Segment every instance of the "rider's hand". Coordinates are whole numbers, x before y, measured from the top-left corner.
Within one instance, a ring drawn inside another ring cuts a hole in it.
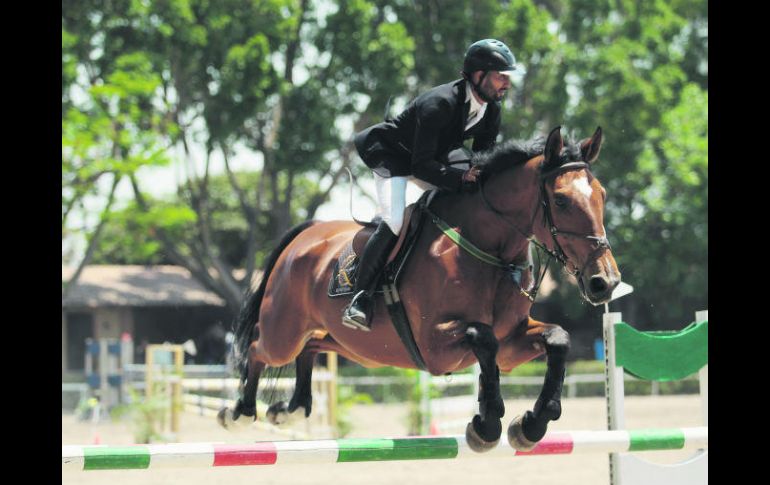
[[[476,182],[480,174],[480,168],[477,166],[473,166],[467,170],[463,173],[462,178],[463,183],[471,183]]]

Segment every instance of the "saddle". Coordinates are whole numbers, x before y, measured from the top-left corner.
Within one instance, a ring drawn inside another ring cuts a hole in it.
[[[386,261],[380,280],[385,276],[392,284],[397,284],[399,278],[422,226],[424,218],[425,209],[437,191],[433,190],[423,194],[418,201],[406,207],[404,214],[404,227]],[[376,218],[357,232],[352,239],[342,250],[335,264],[329,284],[328,291],[328,297],[335,297],[352,296],[357,274],[359,257],[362,253],[367,242],[376,229],[379,218]],[[376,293],[383,293],[382,287],[378,283]]]
[[[427,368],[414,338],[409,321],[397,290],[398,281],[419,235],[421,227],[425,220],[427,207],[437,192],[436,189],[423,194],[418,201],[410,205],[405,209],[403,229],[385,264],[383,272],[378,279],[376,293],[382,294],[393,325],[401,341],[418,369],[426,370]],[[377,225],[373,220],[356,233],[352,239],[343,249],[336,263],[330,279],[328,297],[352,296],[355,282],[358,259],[363,250],[368,239],[373,233]]]

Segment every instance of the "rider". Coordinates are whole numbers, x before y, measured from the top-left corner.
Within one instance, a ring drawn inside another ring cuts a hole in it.
[[[494,145],[500,126],[500,102],[511,85],[510,76],[517,67],[514,55],[504,43],[494,39],[485,39],[474,43],[467,49],[461,73],[463,78],[433,88],[417,97],[395,118],[376,124],[356,134],[354,141],[360,157],[374,173],[378,204],[378,212],[382,218],[376,230],[366,244],[360,259],[358,273],[353,289],[354,297],[343,313],[343,325],[366,331],[370,330],[373,294],[384,263],[402,228],[407,180],[411,180],[423,190],[435,189],[458,191],[466,184],[474,183],[479,175],[478,167],[460,168],[449,166],[447,154],[451,151],[462,147],[464,139],[473,138],[472,151],[486,150]]]

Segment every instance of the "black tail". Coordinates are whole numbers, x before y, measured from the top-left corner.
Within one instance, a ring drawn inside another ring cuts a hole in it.
[[[262,279],[256,291],[249,287],[246,293],[239,314],[234,321],[235,335],[235,341],[233,347],[235,365],[244,380],[248,370],[248,349],[252,341],[257,337],[252,334],[259,317],[260,308],[269,276],[280,254],[297,235],[312,225],[316,224],[317,221],[310,220],[302,223],[289,230],[269,255],[265,263]]]

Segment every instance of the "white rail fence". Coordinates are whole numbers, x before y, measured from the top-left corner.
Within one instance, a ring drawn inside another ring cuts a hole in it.
[[[230,371],[226,365],[185,365],[183,384],[185,392],[205,392],[220,391],[220,397],[211,397],[221,403],[231,400],[238,387],[238,379],[231,377]],[[361,386],[391,386],[395,385],[410,386],[416,385],[413,378],[401,376],[371,376],[343,377],[337,377],[338,385]],[[565,396],[572,398],[577,397],[580,385],[604,383],[604,374],[575,374],[566,376],[564,382]],[[475,388],[477,377],[472,374],[459,374],[450,376],[432,376],[430,381],[432,386],[440,390],[458,386],[465,386]],[[144,388],[145,364],[133,364],[126,367],[126,377],[132,387],[139,391]],[[537,388],[543,384],[543,376],[500,376],[501,385],[525,385]],[[86,397],[88,390],[87,383],[62,383],[62,395],[76,393],[81,401]],[[294,378],[271,379],[271,384],[275,389],[290,390],[294,385]],[[332,378],[327,372],[316,370],[313,375],[313,381],[324,382]],[[652,381],[650,395],[660,394],[659,383]],[[631,376],[625,376],[625,382],[641,381]],[[685,380],[697,382],[697,375]],[[186,399],[188,404],[192,404],[192,399]]]

